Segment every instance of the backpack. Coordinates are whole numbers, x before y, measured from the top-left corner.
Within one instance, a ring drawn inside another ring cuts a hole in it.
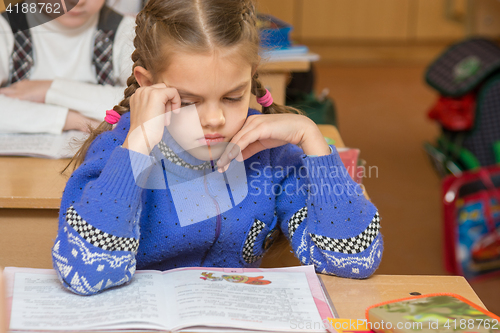
[[[426,82],[440,93],[438,100],[428,113],[428,117],[438,122],[442,130],[441,134],[434,144],[425,143],[424,147],[439,174],[443,177],[449,174],[457,175],[467,170],[472,170],[500,163],[500,47],[487,39],[479,38],[471,38],[456,44],[452,46],[430,65],[426,72]]]
[[[286,88],[286,105],[300,109],[307,116],[317,124],[330,124],[338,127],[335,104],[332,98],[328,97],[328,89],[323,90],[319,96],[316,96],[314,89],[315,83],[315,69],[312,63],[310,70],[306,72],[291,72],[291,79]]]
[[[500,166],[495,165],[481,168],[476,171],[465,171],[460,176],[450,175],[444,178],[442,184],[444,241],[443,243],[445,268],[449,273],[462,275],[469,280],[475,280],[500,274]]]

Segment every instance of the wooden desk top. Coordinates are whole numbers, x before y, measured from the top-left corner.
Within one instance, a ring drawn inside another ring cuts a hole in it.
[[[287,72],[285,73],[292,72],[305,72],[309,70],[311,65],[311,61],[305,60],[303,61],[290,61],[268,62],[262,62],[258,67],[258,72]]]
[[[31,208],[58,209],[59,207],[62,194],[67,178],[59,173],[66,165],[70,161],[66,159],[58,160],[24,157],[0,157],[0,208]]]
[[[59,209],[61,197],[68,177],[60,174],[61,170],[66,166],[69,161],[68,159],[56,160],[25,157],[0,157],[0,208],[19,208],[42,209]],[[335,140],[337,147],[345,146],[336,128],[331,125],[318,125],[322,133],[326,136]]]
[[[365,319],[365,309],[370,306],[386,301],[410,297],[410,292],[418,292],[422,294],[439,293],[453,293],[458,294],[475,303],[483,307],[484,305],[464,278],[460,276],[424,276],[414,275],[410,276],[406,275],[375,275],[368,279],[364,280],[358,280],[322,275],[320,275],[340,318],[351,319]]]

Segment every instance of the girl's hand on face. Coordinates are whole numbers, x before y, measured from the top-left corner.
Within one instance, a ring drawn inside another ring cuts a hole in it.
[[[246,159],[263,150],[280,146],[288,143],[295,144],[302,148],[305,154],[310,155],[330,155],[330,149],[316,124],[309,118],[303,115],[291,114],[265,114],[261,115],[253,115],[249,116],[241,129],[231,140],[226,149],[217,163],[220,172],[224,172],[233,158],[237,158],[240,161]]]
[[[45,103],[45,97],[52,83],[52,80],[21,80],[7,87],[0,89],[0,94],[13,98],[28,101],[39,103]]]
[[[181,106],[181,98],[175,88],[169,88],[163,83],[159,83],[154,85],[138,88],[130,99],[130,130],[122,147],[147,155],[151,152],[151,149],[161,141],[164,131],[164,127],[170,125],[171,111],[179,114]]]

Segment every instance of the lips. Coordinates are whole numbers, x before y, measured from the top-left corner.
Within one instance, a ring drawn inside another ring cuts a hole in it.
[[[197,140],[200,144],[205,145],[209,145],[218,143],[224,141],[224,136],[221,135],[217,133],[213,133],[215,134],[204,134],[206,135],[202,138],[200,138]]]

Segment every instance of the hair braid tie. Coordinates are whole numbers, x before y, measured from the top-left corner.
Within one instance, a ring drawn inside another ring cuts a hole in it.
[[[259,98],[258,96],[257,101],[257,102],[264,107],[268,107],[272,105],[273,103],[273,98],[270,92],[266,89],[266,91],[265,95]]]
[[[119,113],[114,110],[107,110],[106,112],[106,116],[104,120],[109,124],[113,125],[117,123],[120,120],[121,116]]]

